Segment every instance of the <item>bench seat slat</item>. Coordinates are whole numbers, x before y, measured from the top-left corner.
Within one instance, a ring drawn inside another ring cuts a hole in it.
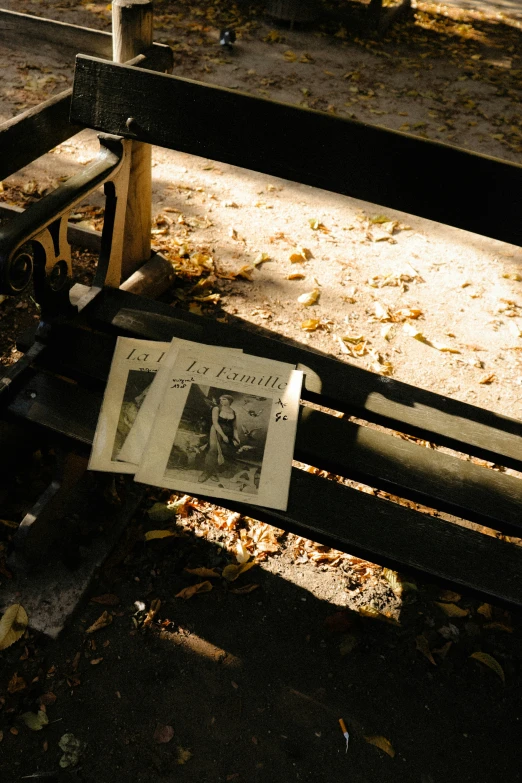
[[[522,481],[518,479],[439,452],[364,426],[358,425],[306,407],[302,412],[297,433],[295,458],[301,461],[468,520],[514,536],[522,535]],[[55,329],[54,348],[41,356],[46,368],[63,375],[70,375],[89,387],[101,391],[105,385],[112,358],[115,341],[114,335],[92,332],[82,329]]]
[[[284,529],[380,564],[430,577],[496,601],[522,605],[522,548],[367,494],[294,468],[292,474],[288,512],[226,501],[227,506]],[[25,383],[8,407],[11,414],[87,443],[92,441],[102,395],[41,371]]]
[[[358,481],[482,525],[516,536],[522,536],[522,480],[416,444],[367,427],[354,424],[308,408],[303,408],[297,433],[295,458],[306,463]]]
[[[95,431],[103,393],[86,389],[76,383],[42,372],[36,372],[24,382],[6,408],[9,413],[32,423],[87,444],[91,445]]]
[[[427,574],[436,581],[502,602],[520,604],[522,597],[522,548],[510,543],[414,511],[331,481],[314,476],[293,468],[288,512],[247,506],[249,515],[317,542],[326,544],[377,563],[421,575],[424,580]],[[242,509],[227,501],[227,506]]]
[[[302,397],[310,401],[406,433],[518,470],[522,470],[522,422],[368,371],[318,352],[309,350],[294,341],[278,339],[277,335],[267,330],[253,330],[250,324],[240,329],[241,321],[235,326],[214,321],[115,289],[106,289],[83,311],[90,322],[98,328],[149,339],[168,340],[176,336],[212,344],[243,348],[247,352],[270,358],[297,364],[307,372]]]

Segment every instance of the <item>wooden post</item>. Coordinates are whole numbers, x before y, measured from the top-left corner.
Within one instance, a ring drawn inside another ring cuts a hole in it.
[[[122,280],[126,279],[143,263],[149,260],[151,253],[151,200],[152,196],[151,153],[150,145],[140,142],[132,142],[132,155],[124,235],[122,274]],[[147,50],[153,44],[153,0],[112,0],[113,60],[119,63],[126,62]]]

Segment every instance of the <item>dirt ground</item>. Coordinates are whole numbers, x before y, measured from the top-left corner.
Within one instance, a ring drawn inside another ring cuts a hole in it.
[[[166,503],[170,494],[150,496],[90,591],[97,602],[84,602],[57,642],[30,633],[0,655],[0,773],[7,782],[34,775],[103,783],[114,780],[258,781],[279,780],[428,783],[519,781],[520,775],[521,617],[423,584],[207,506],[184,504],[175,522],[182,537],[144,543],[145,530],[166,525],[146,513],[154,502]],[[522,417],[522,251],[515,247],[356,200],[182,154],[154,148],[154,246],[174,261],[180,278],[169,298],[175,305],[222,318],[233,314],[365,368],[510,416]],[[460,2],[477,10],[418,2],[413,15],[378,41],[364,29],[366,9],[356,3],[323,4],[326,16],[309,28],[291,30],[266,17],[263,4],[156,1],[154,38],[174,48],[176,74],[417,134],[522,163],[522,15],[506,3]],[[1,94],[0,119],[4,120],[72,84],[73,56],[47,45],[9,46],[0,42]],[[4,202],[28,204],[94,158],[96,135],[86,130],[2,184]],[[3,7],[103,29],[110,27],[110,7],[97,2],[4,2]],[[0,302],[2,362],[16,360],[15,334],[38,317],[30,297]],[[177,593],[203,579],[185,568],[222,569],[247,550],[259,563],[235,582],[210,577],[212,591],[184,600]],[[13,522],[41,468],[33,462],[19,475],[7,522]],[[100,227],[102,200],[97,194],[74,213],[73,220],[90,227]],[[60,738],[71,733],[81,742],[78,764],[60,768]],[[239,39],[230,53],[218,47],[219,27],[234,26]],[[44,709],[50,722],[38,732],[26,727],[21,715]],[[210,263],[214,276],[202,302],[191,290],[207,274]],[[82,282],[89,279],[93,259],[75,252]],[[483,651],[501,666],[501,673],[470,658]],[[298,296],[316,290],[320,293],[312,307],[301,306]],[[344,720],[352,737],[347,755],[338,719]],[[91,633],[85,632],[105,611],[108,624]],[[0,546],[8,547],[10,526],[0,527]],[[432,344],[411,338],[417,330]],[[2,564],[0,582],[10,579]]]

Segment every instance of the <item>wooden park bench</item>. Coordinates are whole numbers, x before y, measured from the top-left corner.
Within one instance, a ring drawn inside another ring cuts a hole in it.
[[[210,320],[121,289],[125,213],[132,149],[136,142],[159,145],[373,202],[521,246],[522,168],[517,165],[374,126],[253,97],[230,90],[81,54],[78,58],[70,109],[73,126],[94,128],[103,133],[98,160],[10,221],[0,234],[0,291],[14,295],[33,279],[43,318],[34,336],[22,338],[26,355],[0,378],[1,415],[63,437],[70,453],[90,446],[117,335],[166,341],[174,336],[212,344],[243,348],[245,352],[296,364],[306,373],[295,450],[295,460],[453,516],[456,521],[422,512],[294,467],[287,512],[226,502],[227,507],[342,551],[494,601],[522,607],[522,547],[482,531],[480,525],[507,536],[522,536],[522,481],[517,477],[395,436],[401,433],[518,471],[522,470],[522,422],[360,368],[278,337],[276,333]],[[80,198],[104,182],[107,201],[99,260],[94,283],[89,289],[72,285],[66,218]],[[67,535],[63,512],[57,525],[42,503],[24,520],[16,536],[17,554],[34,563],[46,543]],[[308,402],[345,414],[343,418],[312,408]],[[379,428],[350,421],[355,417]],[[7,164],[0,147],[0,166]],[[90,473],[80,481],[96,481]]]

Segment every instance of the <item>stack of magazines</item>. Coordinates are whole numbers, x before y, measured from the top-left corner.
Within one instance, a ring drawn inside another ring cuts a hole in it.
[[[175,338],[169,343],[118,337],[93,444],[89,469],[134,474],[136,481],[188,493],[228,499],[286,510],[303,373],[292,365],[245,354],[239,349],[205,345]]]

